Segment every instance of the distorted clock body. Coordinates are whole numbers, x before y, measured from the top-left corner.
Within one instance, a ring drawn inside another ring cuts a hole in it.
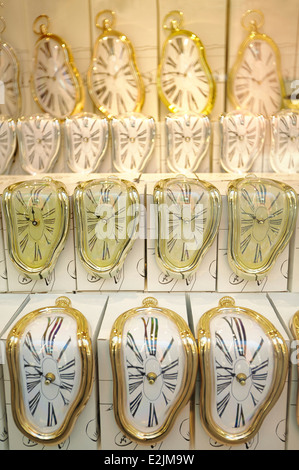
[[[4,116],[0,116],[0,174],[4,174],[8,172],[12,162],[13,157],[15,153],[17,141],[16,128],[15,121],[12,119]]]
[[[50,178],[45,178],[41,180],[30,180],[13,184],[6,188],[3,193],[3,207],[6,223],[8,251],[10,258],[17,270],[32,279],[38,279],[45,278],[54,268],[58,258],[65,244],[68,232],[70,212],[69,197],[63,184]]]
[[[243,15],[242,22],[243,27],[249,31],[249,34],[240,47],[238,52],[236,61],[231,70],[228,81],[228,95],[234,107],[238,109],[245,109],[254,113],[263,115],[267,118],[281,109],[285,91],[281,70],[280,52],[277,46],[271,38],[258,30],[264,22],[264,18],[261,12],[254,10],[249,10]]]
[[[218,442],[228,445],[237,445],[248,441],[253,438],[259,429],[264,419],[276,403],[284,387],[288,369],[288,350],[284,339],[271,322],[259,313],[244,307],[237,307],[233,298],[223,297],[219,302],[218,307],[212,309],[201,316],[198,326],[198,346],[200,366],[201,385],[200,394],[200,408],[201,422],[210,436]]]
[[[107,278],[115,276],[122,266],[128,253],[132,248],[137,234],[139,222],[139,194],[134,184],[128,181],[113,177],[83,182],[76,187],[74,193],[74,199],[78,255],[85,269],[92,274]]]
[[[196,343],[188,326],[180,315],[168,309],[158,306],[157,300],[151,297],[144,299],[141,307],[133,308],[119,316],[112,326],[110,338],[110,355],[113,373],[113,408],[116,421],[123,433],[134,441],[145,444],[152,444],[163,439],[171,429],[178,414],[188,402],[193,392],[196,378],[198,361]]]
[[[290,174],[299,172],[299,112],[284,109],[277,113],[271,117],[271,138],[272,136],[271,147],[270,162],[273,170],[279,173],[286,173]]]
[[[31,85],[33,96],[43,112],[47,113],[56,118],[62,120],[71,115],[81,112],[84,102],[84,94],[82,80],[78,71],[75,65],[71,50],[64,40],[57,35],[48,32],[49,18],[45,15],[41,15],[34,21],[34,32],[40,36],[35,45],[35,49],[33,70],[31,78]],[[37,30],[37,27],[42,22]]]
[[[10,375],[11,387],[11,404],[14,421],[20,431],[32,441],[46,445],[61,443],[69,436],[77,419],[87,402],[93,385],[94,361],[88,323],[82,313],[72,307],[69,299],[65,297],[56,298],[55,305],[34,310],[23,317],[14,325],[8,336],[6,346],[6,352]]]
[[[157,183],[154,189],[154,202],[156,206],[156,226],[157,233],[155,245],[156,260],[161,270],[172,277],[182,279],[186,278],[197,270],[203,257],[212,244],[218,231],[221,213],[221,197],[217,188],[209,183],[193,178],[180,176],[161,180]]]
[[[121,172],[141,172],[146,165],[152,153],[154,146],[156,131],[155,121],[152,117],[146,116],[140,113],[129,113],[111,119],[111,127],[113,154],[113,163],[116,169]]]
[[[0,96],[1,96],[0,103],[0,116],[6,116],[12,119],[17,119],[21,113],[22,105],[22,99],[20,87],[20,71],[19,62],[13,47],[4,40],[1,39],[0,44],[0,71],[1,83]],[[0,23],[0,35],[4,32],[6,25],[3,16],[1,16]]]
[[[207,61],[204,47],[200,40],[194,33],[181,28],[183,21],[183,16],[182,12],[176,11],[171,11],[165,18],[163,24],[164,29],[169,29],[171,32],[169,36],[165,41],[163,46],[162,57],[158,70],[157,81],[158,92],[161,99],[170,112],[189,111],[198,113],[209,114],[213,108],[215,100],[216,90],[216,85]]]
[[[20,150],[20,160],[23,170],[32,175],[43,174],[51,171],[57,159],[60,147],[61,135],[60,125],[58,119],[54,118],[47,114],[42,114],[25,117],[20,117],[17,121],[17,133]]]
[[[88,90],[91,98],[96,107],[107,117],[117,116],[129,112],[140,112],[144,102],[144,86],[143,81],[136,63],[135,54],[133,47],[129,39],[122,33],[113,29],[115,21],[115,12],[108,10],[99,12],[96,18],[96,26],[102,30],[102,34],[97,39],[94,46],[93,54],[87,77]],[[97,22],[102,18],[102,25]]]
[[[251,176],[238,179],[230,183],[228,187],[228,204],[229,222],[228,245],[228,259],[231,269],[242,278],[252,280],[259,280],[266,276],[274,265],[277,257],[286,247],[291,237],[295,227],[298,209],[297,195],[293,188],[283,183],[269,179]]]
[[[211,124],[208,116],[199,114],[192,112],[179,112],[168,115],[165,119],[167,145],[167,164],[170,170],[174,172],[183,173],[187,171],[191,172],[196,170],[207,153],[210,144],[211,130]]]
[[[90,173],[96,171],[107,149],[108,144],[109,130],[108,122],[106,118],[102,118],[98,115],[87,113],[82,113],[65,119],[65,127],[67,140],[68,156],[67,162],[69,167],[73,172],[80,173]]]
[[[262,156],[262,152],[265,139],[266,121],[263,115],[258,115],[245,110],[236,110],[221,115],[219,122],[221,138],[221,163],[224,169],[229,172],[241,173],[245,173],[250,170],[257,159]]]

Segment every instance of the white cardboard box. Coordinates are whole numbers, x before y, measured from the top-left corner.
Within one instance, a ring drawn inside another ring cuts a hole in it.
[[[92,392],[90,397],[85,407],[80,414],[70,435],[64,442],[58,445],[46,446],[34,442],[25,437],[18,429],[15,424],[12,415],[11,405],[10,378],[7,363],[5,363],[3,371],[4,373],[4,378],[6,405],[9,439],[9,450],[42,450],[43,448],[56,450],[60,449],[69,450],[97,450],[99,446],[98,407],[98,388],[97,367],[95,363],[95,373]],[[92,341],[94,356],[96,356],[97,337],[103,314],[106,306],[107,296],[98,293],[96,294],[78,294],[66,295],[70,298],[73,307],[81,312],[86,318],[90,327],[90,336]],[[1,339],[2,347],[5,348],[5,342],[9,332],[14,323],[28,313],[36,309],[48,306],[55,305],[55,301],[60,295],[48,293],[46,294],[31,294],[30,299],[22,311],[6,331],[2,334]]]
[[[299,450],[299,425],[297,424],[296,413],[298,378],[298,373],[296,361],[297,357],[296,348],[296,343],[290,330],[290,323],[294,315],[299,309],[299,294],[293,293],[284,294],[278,293],[270,293],[268,296],[276,312],[290,339],[290,361],[289,366],[290,370],[289,381],[289,399],[287,413],[287,427],[286,434],[287,438],[286,445],[286,450]]]
[[[253,450],[285,450],[286,417],[286,413],[288,393],[288,377],[286,380],[285,386],[279,399],[263,422],[259,431],[251,441],[239,446],[228,446],[220,444],[211,439],[202,426],[200,419],[199,399],[200,389],[200,379],[199,377],[195,398],[195,448],[201,450],[227,450],[232,449],[241,450],[249,448]],[[260,313],[273,323],[273,324],[282,335],[289,347],[289,339],[281,323],[271,305],[266,295],[262,293],[246,293],[230,295],[235,299],[236,306],[246,307]],[[193,323],[196,340],[197,338],[197,328],[200,317],[206,312],[212,308],[217,307],[219,301],[224,295],[220,293],[188,293],[190,304],[190,314],[193,318],[189,321]]]
[[[140,445],[132,441],[124,435],[117,425],[114,417],[113,406],[113,382],[112,371],[109,352],[109,339],[112,326],[117,317],[128,310],[142,305],[142,300],[149,296],[154,296],[158,301],[160,307],[164,307],[174,311],[182,316],[188,323],[185,299],[185,294],[172,293],[171,295],[163,293],[111,293],[109,297],[108,303],[99,334],[98,339],[99,393],[99,399],[101,438],[101,449],[106,450],[139,450],[144,449],[167,450],[174,449],[186,450],[190,449],[190,427],[193,425],[190,422],[190,404],[186,405],[181,411],[176,420],[172,429],[164,440],[152,446],[144,445]]]

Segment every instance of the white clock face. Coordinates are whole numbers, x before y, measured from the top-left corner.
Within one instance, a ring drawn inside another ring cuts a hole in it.
[[[73,113],[76,108],[79,94],[77,78],[70,64],[68,53],[65,46],[61,44],[55,36],[51,36],[42,38],[38,41],[35,54],[34,69],[32,77],[32,83],[35,96],[42,110],[50,115],[59,119],[63,119]]]
[[[17,123],[18,140],[20,145],[21,153],[21,163],[24,170],[31,174],[36,174],[49,172],[52,169],[58,154],[60,143],[60,126],[58,120],[46,115],[36,116],[38,115],[27,118],[20,118]]]
[[[16,128],[15,124],[13,120],[4,118],[5,117],[0,117],[0,174],[4,174],[9,167],[16,148]]]
[[[233,78],[232,92],[239,107],[257,114],[261,114],[267,117],[277,112],[281,108],[282,98],[282,94],[281,85],[278,73],[278,62],[276,54],[272,46],[267,41],[260,39],[255,39],[250,41],[243,54],[236,72]]]
[[[168,151],[167,163],[170,169],[175,172],[195,171],[207,152],[209,147],[211,129],[209,117],[193,113],[176,113],[166,117],[165,123],[166,127]]]
[[[130,113],[111,120],[112,140],[114,164],[118,171],[129,171],[137,172],[142,170],[145,166],[153,150],[155,135],[155,122],[153,118],[137,113]]]
[[[143,86],[136,66],[133,57],[133,48],[124,36],[113,35],[112,33],[99,38],[96,44],[93,58],[90,67],[88,77],[90,95],[98,109],[99,109],[106,115],[118,116],[130,112],[139,111],[141,107],[143,99]]]
[[[0,114],[14,119],[18,119],[21,109],[21,97],[19,85],[19,67],[17,59],[13,50],[7,43],[0,43],[0,79],[2,83],[0,93],[1,98],[0,103]]]
[[[273,347],[271,341],[257,322],[243,314],[228,310],[225,314],[215,316],[210,322],[211,340],[211,360],[210,364],[213,376],[212,407],[212,416],[215,423],[223,430],[231,434],[237,434],[243,432],[251,425],[254,418],[265,402],[273,385],[273,372],[275,368]]]
[[[272,135],[271,155],[270,160],[272,167],[276,172],[283,173],[297,173],[299,170],[299,114],[291,111],[283,110],[272,117],[271,121]]]
[[[53,433],[61,427],[80,389],[82,370],[81,356],[77,340],[77,324],[73,318],[63,313],[56,314],[50,313],[42,315],[33,322],[29,323],[25,330],[20,343],[19,361],[21,388],[26,418],[35,432],[45,435]]]
[[[124,346],[122,350],[122,366],[125,384],[124,388],[125,398],[124,414],[126,421],[134,427],[140,433],[151,433],[161,429],[182,392],[182,387],[186,365],[186,358],[184,349],[178,329],[175,323],[159,312],[153,311],[149,314],[141,313],[128,320],[124,327],[122,338]]]
[[[164,55],[159,73],[159,79],[162,93],[166,99],[173,107],[177,111],[182,111],[203,112],[211,99],[211,82],[203,66],[203,62],[199,52],[199,48],[192,35],[186,35],[180,32],[175,34],[167,40]]]
[[[258,115],[245,111],[234,111],[222,116],[219,121],[221,133],[221,163],[225,170],[240,173],[245,173],[251,168],[254,162],[261,154],[263,147],[265,135],[265,120],[262,115]]]
[[[106,119],[96,115],[84,113],[84,114],[71,117],[66,119],[65,124],[68,142],[69,155],[68,156],[68,165],[71,170],[78,173],[89,173],[96,170],[106,151],[108,143],[108,131],[109,133],[108,122]]]

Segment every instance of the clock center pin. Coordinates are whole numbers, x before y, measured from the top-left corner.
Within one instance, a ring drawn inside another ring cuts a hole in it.
[[[149,384],[152,384],[150,385],[154,384],[157,378],[157,374],[153,373],[155,372],[152,372],[148,373],[146,377],[147,377]]]
[[[243,386],[246,385],[247,376],[243,373],[239,373],[236,377],[237,380],[240,384],[241,385]]]
[[[56,378],[54,374],[52,373],[47,373],[45,377],[45,384],[48,385],[55,381],[55,377]]]

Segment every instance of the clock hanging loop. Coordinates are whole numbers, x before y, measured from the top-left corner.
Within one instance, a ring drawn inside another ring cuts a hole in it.
[[[40,15],[34,20],[33,25],[33,30],[35,34],[40,35],[47,35],[48,33],[49,28],[50,24],[50,19],[48,15],[44,14]],[[41,20],[45,20],[45,22],[41,22]]]
[[[95,21],[96,27],[104,31],[110,31],[114,27],[116,18],[115,17],[115,12],[111,10],[107,9],[99,12],[96,17]],[[102,19],[102,23],[100,23],[100,19]]]
[[[183,25],[183,12],[182,12],[178,10],[172,10],[164,17],[163,24],[163,29],[171,31],[179,31]]]
[[[259,10],[254,9],[250,10],[247,10],[242,16],[241,20],[241,24],[244,29],[249,31],[252,32],[258,32],[258,31],[264,24],[264,16],[262,12]]]

